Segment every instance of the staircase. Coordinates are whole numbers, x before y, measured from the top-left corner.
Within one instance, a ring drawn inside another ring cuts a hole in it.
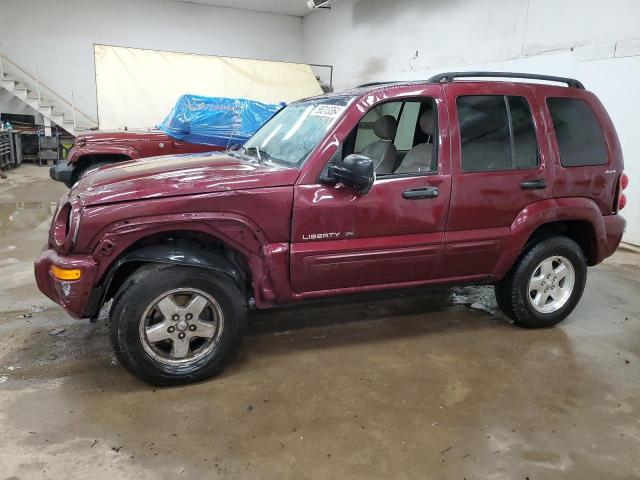
[[[0,87],[5,89],[26,104],[41,114],[45,120],[45,128],[50,127],[52,122],[75,137],[80,132],[96,128],[98,124],[97,120],[75,107],[74,93],[72,91],[70,102],[39,80],[37,66],[34,75],[3,54],[0,54]]]

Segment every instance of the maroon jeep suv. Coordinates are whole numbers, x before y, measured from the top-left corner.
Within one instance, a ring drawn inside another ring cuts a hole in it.
[[[583,295],[588,267],[598,264],[617,249],[626,223],[618,213],[625,203],[622,151],[612,122],[598,99],[577,80],[539,75],[476,72],[442,74],[425,81],[377,84],[298,101],[281,110],[236,151],[151,158],[102,167],[83,179],[60,202],[52,222],[48,244],[34,264],[39,288],[76,318],[96,318],[103,304],[111,299],[110,337],[117,358],[131,373],[152,384],[171,385],[204,379],[217,372],[238,347],[247,327],[248,307],[267,308],[300,300],[356,292],[433,284],[494,283],[497,301],[504,314],[523,327],[549,327],[567,317]]]

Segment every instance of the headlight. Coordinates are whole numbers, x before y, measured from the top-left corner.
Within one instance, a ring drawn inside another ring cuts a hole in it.
[[[54,217],[51,230],[51,239],[57,250],[61,253],[65,254],[69,252],[73,246],[76,240],[80,224],[81,214],[81,208],[79,202],[69,201],[65,201],[58,209]]]

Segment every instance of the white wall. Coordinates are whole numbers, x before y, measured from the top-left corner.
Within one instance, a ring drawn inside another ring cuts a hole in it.
[[[640,42],[619,42],[626,39],[640,39],[640,0],[611,0],[605,4],[594,0],[341,0],[329,10],[320,10],[304,18],[304,57],[307,62],[333,64],[336,90],[378,80],[423,79],[442,71],[465,70],[492,70],[532,72],[577,77],[601,99],[612,118],[619,135],[626,161],[625,169],[631,181],[627,194],[628,204],[623,213],[628,222],[624,241],[640,245],[640,161],[640,124],[637,113],[640,108],[640,89],[637,84],[640,73]],[[621,57],[623,47],[632,47],[629,53],[636,56]]]
[[[38,0],[0,0],[0,49],[8,56],[31,71],[38,65],[41,80],[69,100],[71,89],[75,93],[77,107],[95,117],[96,107],[93,43],[163,50],[275,60],[302,61],[302,20],[297,17],[223,8],[166,0],[68,0],[60,1]]]
[[[611,0],[605,4],[600,0],[341,0],[329,10],[319,10],[304,18],[304,57],[306,62],[334,64],[335,69],[334,80],[338,90],[370,81],[392,79],[407,76],[415,71],[448,68],[455,66],[501,61],[584,45],[591,45],[623,39],[640,37],[640,0]],[[415,61],[411,61],[417,50],[419,55]]]

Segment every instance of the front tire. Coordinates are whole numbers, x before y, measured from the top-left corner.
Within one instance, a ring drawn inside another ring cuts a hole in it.
[[[567,317],[573,310],[581,298],[586,283],[587,267],[584,253],[577,243],[567,237],[555,236],[540,241],[529,247],[514,266],[511,272],[500,282],[496,285],[496,299],[503,312],[517,324],[527,328],[541,328],[555,325]]]
[[[232,279],[223,274],[202,268],[167,265],[149,265],[139,269],[127,279],[116,294],[110,314],[110,339],[116,357],[128,371],[143,381],[160,386],[177,385],[203,380],[216,374],[239,347],[247,328],[247,305],[241,290]]]
[[[105,165],[109,165],[115,162],[107,161],[96,161],[91,163],[90,163],[85,166],[80,168],[78,172],[75,174],[74,179],[71,186],[85,177],[90,173],[95,170]]]

